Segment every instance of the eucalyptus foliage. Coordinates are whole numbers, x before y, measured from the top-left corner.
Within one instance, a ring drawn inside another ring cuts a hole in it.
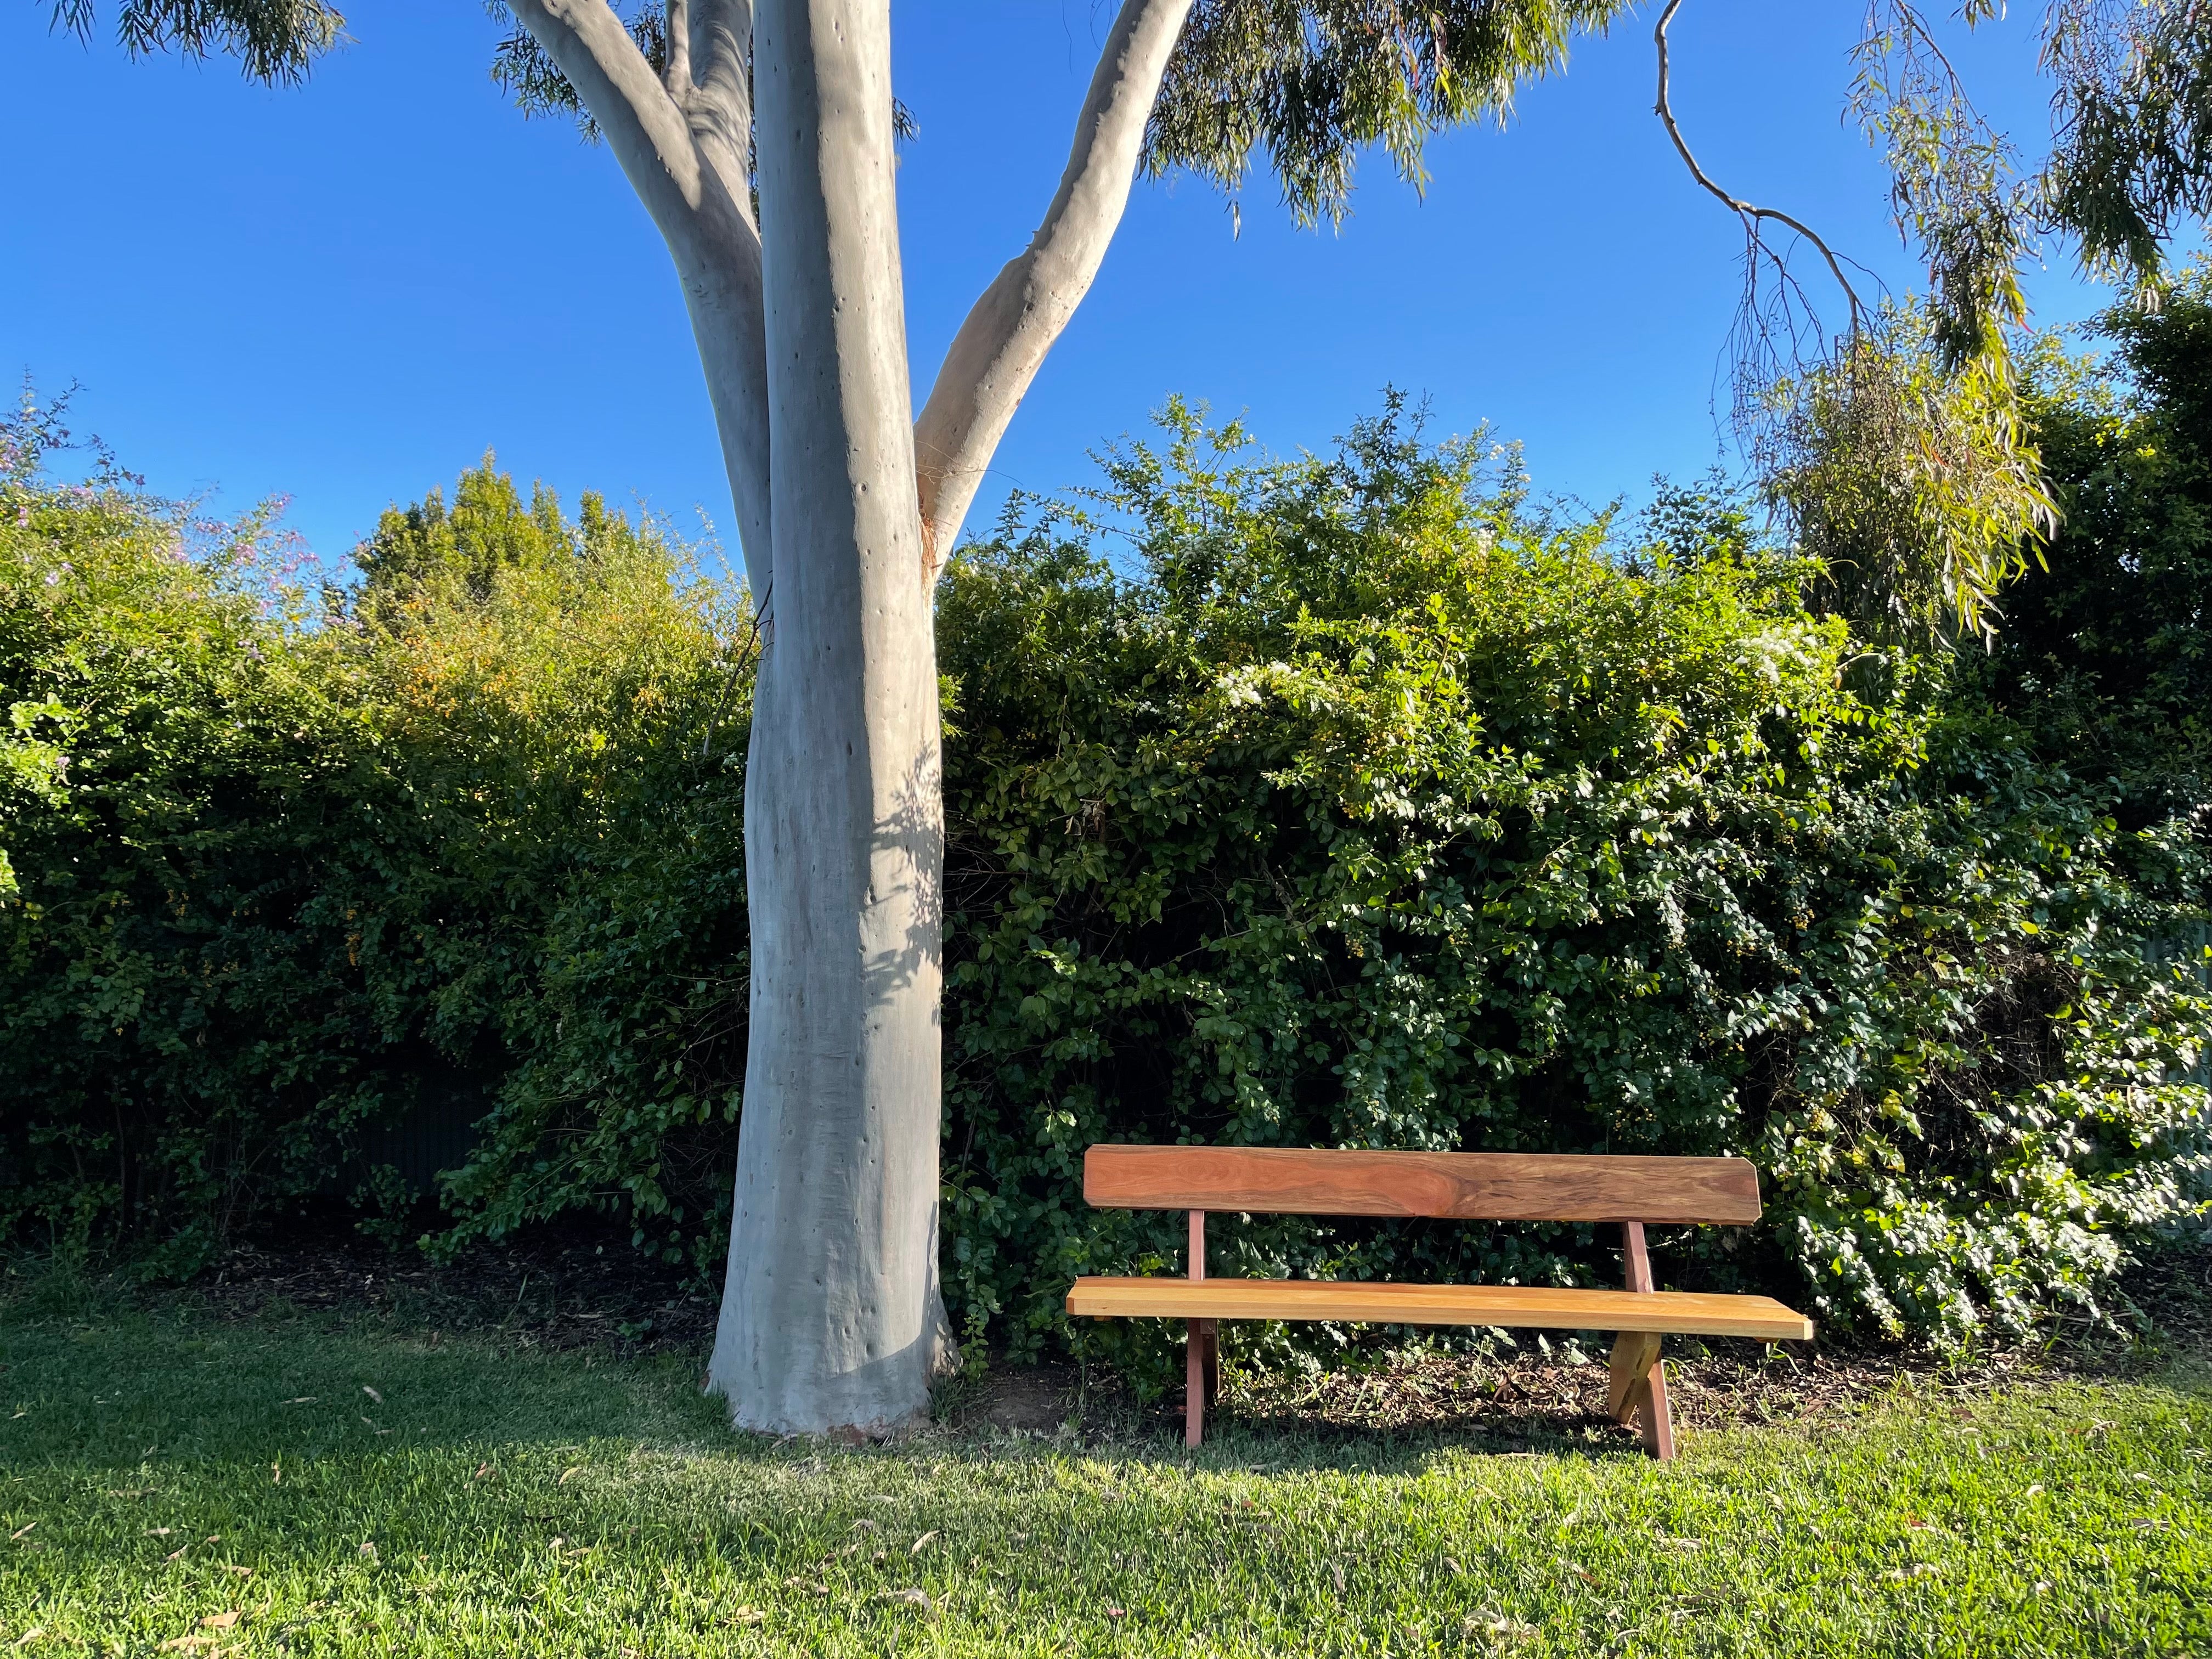
[[[235,57],[246,77],[274,84],[293,84],[305,80],[316,60],[344,40],[345,15],[322,0],[124,0],[117,10],[116,30],[120,42],[134,58],[169,51],[195,59],[217,55]],[[52,0],[52,27],[88,38],[97,13],[94,0]]]
[[[2071,245],[2090,276],[2119,281],[2154,298],[2179,238],[2185,242],[2212,206],[2212,9],[2201,0],[2056,0],[2040,12],[2038,64],[2051,85],[2051,125],[2039,165],[1980,112],[1924,8],[1911,0],[1869,0],[1848,103],[1888,168],[1896,225],[1923,253],[1929,281],[1926,305],[1930,335],[1948,366],[2009,355],[2006,332],[2027,320],[2018,269],[2046,235]],[[1962,0],[1954,15],[1970,29],[1996,26],[2008,15],[2000,0]]]
[[[1450,0],[1414,6],[1397,0],[1200,0],[1186,22],[1147,128],[1144,165],[1156,175],[1186,168],[1237,196],[1260,151],[1297,222],[1340,222],[1347,209],[1358,150],[1379,144],[1409,184],[1424,183],[1423,154],[1429,135],[1470,122],[1508,120],[1520,85],[1563,67],[1576,33],[1602,31],[1627,9],[1624,0]]]
[[[1784,514],[1799,550],[1818,565],[1809,596],[1877,641],[1921,644],[1958,639],[1986,644],[2000,632],[1999,591],[2040,562],[2059,520],[2018,395],[2010,361],[1978,354],[1947,368],[1936,335],[1941,322],[1927,307],[1886,307],[1869,329],[1842,343],[1831,361],[1783,381],[1769,394],[1772,416],[1758,440],[1766,495]]]
[[[2056,0],[2047,11],[2042,58],[2056,84],[2053,151],[2039,181],[2043,207],[2051,225],[2076,237],[2088,270],[2140,284],[2160,276],[2173,242],[2212,212],[2212,8],[2200,0]]]
[[[2021,398],[2019,352],[2033,339],[2021,270],[2049,239],[2073,247],[2087,275],[2126,284],[2146,310],[2160,303],[2176,238],[2186,240],[2212,204],[2212,9],[2201,0],[2057,0],[2041,13],[2039,66],[2051,85],[2052,125],[2040,164],[1980,112],[1925,9],[1912,0],[1870,0],[1846,102],[1886,165],[1893,223],[1925,265],[1926,292],[1882,307],[1856,293],[1834,249],[1812,237],[1849,307],[1848,327],[1827,335],[1781,252],[1761,240],[1770,219],[1807,234],[1798,220],[1736,200],[1699,173],[1699,180],[1737,210],[1747,228],[1746,288],[1736,333],[1734,417],[1773,495],[1790,508],[1809,552],[1827,563],[1847,615],[1888,639],[1993,641],[2004,587],[2025,574],[2057,526]],[[1963,0],[1955,15],[1970,30],[1996,25],[2007,13],[1998,0]],[[1659,21],[1662,114],[1674,129],[1666,102],[1666,26],[1682,0],[1672,0]]]

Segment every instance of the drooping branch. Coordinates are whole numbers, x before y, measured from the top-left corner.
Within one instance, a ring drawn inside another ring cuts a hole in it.
[[[915,427],[917,480],[923,524],[925,580],[933,580],[951,548],[993,454],[1024,393],[1094,279],[1126,207],[1152,110],[1192,0],[1125,0],[1105,44],[1077,124],[1071,155],[1057,191],[1028,248],[1005,266],[969,312],[948,352]]]
[[[1670,107],[1670,51],[1668,30],[1683,0],[1668,0],[1656,22],[1654,36],[1657,59],[1657,83],[1655,112],[1662,120],[1676,150],[1697,184],[1735,212],[1743,224],[1754,259],[1763,246],[1762,227],[1768,221],[1783,226],[1810,243],[1820,254],[1849,305],[1852,331],[1856,334],[1865,320],[1864,307],[1845,272],[1840,257],[1821,236],[1802,221],[1781,210],[1760,206],[1731,194],[1707,175],[1686,143]]]
[[[1574,35],[1602,33],[1632,3],[1628,0],[1200,0],[1193,7],[1149,125],[1144,167],[1155,176],[1185,168],[1219,186],[1235,202],[1256,160],[1262,157],[1295,221],[1304,226],[1342,223],[1362,151],[1378,146],[1416,189],[1426,179],[1425,146],[1430,137],[1464,124],[1510,121],[1519,88],[1564,68]]]
[[[2018,277],[2035,216],[2034,190],[2021,177],[2019,157],[2011,141],[1981,116],[1915,0],[1869,0],[1866,32],[1851,55],[1856,66],[1848,105],[1867,137],[1882,153],[1891,176],[1891,214],[1902,240],[1918,245],[1927,272],[1933,340],[1946,362],[1954,368],[1977,357],[2001,371],[2008,356],[2004,331],[2025,325],[2029,309]],[[2000,0],[1962,0],[1956,12],[1970,28],[2002,15]]]

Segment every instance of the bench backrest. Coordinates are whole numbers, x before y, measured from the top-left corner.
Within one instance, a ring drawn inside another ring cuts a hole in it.
[[[1085,1152],[1085,1194],[1093,1207],[1497,1220],[1747,1224],[1761,1214],[1756,1169],[1741,1158],[1319,1150],[1098,1144]]]

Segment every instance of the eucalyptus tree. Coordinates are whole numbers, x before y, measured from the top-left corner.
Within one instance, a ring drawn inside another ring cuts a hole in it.
[[[942,830],[932,592],[997,443],[1094,278],[1137,177],[1185,167],[1235,194],[1262,167],[1301,222],[1340,219],[1359,151],[1377,144],[1416,183],[1430,133],[1510,113],[1518,86],[1560,65],[1577,33],[1605,28],[1629,0],[1121,0],[1077,115],[1066,167],[1030,240],[975,300],[916,415],[908,376],[896,206],[890,0],[657,0],[625,17],[605,0],[494,0],[515,27],[494,69],[526,108],[570,112],[608,146],[666,241],[690,319],[721,441],[761,641],[744,815],[752,950],[750,1038],[728,1275],[710,1376],[741,1425],[773,1430],[881,1429],[915,1416],[951,1346],[936,1279]],[[2049,203],[2085,234],[2090,257],[2145,270],[2205,173],[2204,0],[2057,0],[2047,62],[2065,88]],[[1903,0],[1875,0],[1856,97],[1893,166],[1899,216],[1929,253],[1939,341],[1964,362],[2013,316],[2026,199],[2004,187],[2002,149],[1975,124],[1918,13]],[[345,20],[324,0],[123,0],[120,33],[131,52],[229,52],[259,79],[295,82],[344,37]],[[1744,218],[1754,277],[1773,222],[1699,177]],[[86,32],[94,0],[58,0],[57,22]],[[1964,0],[1970,21],[1992,15],[1996,0]]]
[[[1425,136],[1443,126],[1508,115],[1517,85],[1559,65],[1576,32],[1603,27],[1626,0],[1126,0],[1107,29],[1059,184],[1030,240],[975,301],[916,416],[909,380],[896,213],[890,0],[673,0],[625,18],[603,0],[505,0],[516,29],[494,71],[526,107],[571,111],[607,145],[666,241],[691,323],[721,441],[761,641],[745,807],[752,963],[750,1038],[728,1276],[709,1376],[742,1425],[772,1430],[882,1429],[918,1414],[952,1346],[937,1283],[942,825],[932,592],[1000,437],[1098,270],[1137,176],[1187,167],[1235,191],[1259,163],[1302,221],[1341,216],[1358,149],[1376,143],[1418,180]],[[294,82],[344,37],[345,20],[324,0],[125,0],[120,33],[132,52],[232,52],[258,78]],[[62,0],[57,19],[82,33],[90,0]]]

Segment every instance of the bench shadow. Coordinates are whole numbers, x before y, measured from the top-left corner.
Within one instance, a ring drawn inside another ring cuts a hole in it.
[[[1127,1448],[1140,1461],[1155,1465],[1238,1466],[1285,1472],[1307,1470],[1390,1475],[1418,1474],[1443,1459],[1565,1458],[1597,1462],[1650,1461],[1633,1432],[1606,1418],[1574,1413],[1547,1420],[1517,1419],[1510,1424],[1430,1424],[1404,1427],[1370,1427],[1334,1423],[1285,1411],[1248,1414],[1229,1411],[1218,1415],[1209,1425],[1204,1443],[1194,1454],[1184,1445],[1180,1422],[1161,1422],[1156,1440]]]
[[[1221,1467],[1258,1462],[1270,1468],[1400,1473],[1425,1467],[1439,1457],[1566,1456],[1595,1460],[1647,1457],[1638,1435],[1604,1413],[1605,1366],[1502,1366],[1436,1356],[1417,1365],[1389,1365],[1305,1378],[1233,1376],[1224,1397],[1208,1408],[1203,1445],[1194,1453],[1186,1447],[1180,1390],[1143,1402],[1111,1383],[1088,1387],[1075,1367],[1062,1364],[995,1369],[941,1401],[938,1431],[974,1454],[1024,1442],[1082,1445],[1087,1455],[1163,1466]]]

